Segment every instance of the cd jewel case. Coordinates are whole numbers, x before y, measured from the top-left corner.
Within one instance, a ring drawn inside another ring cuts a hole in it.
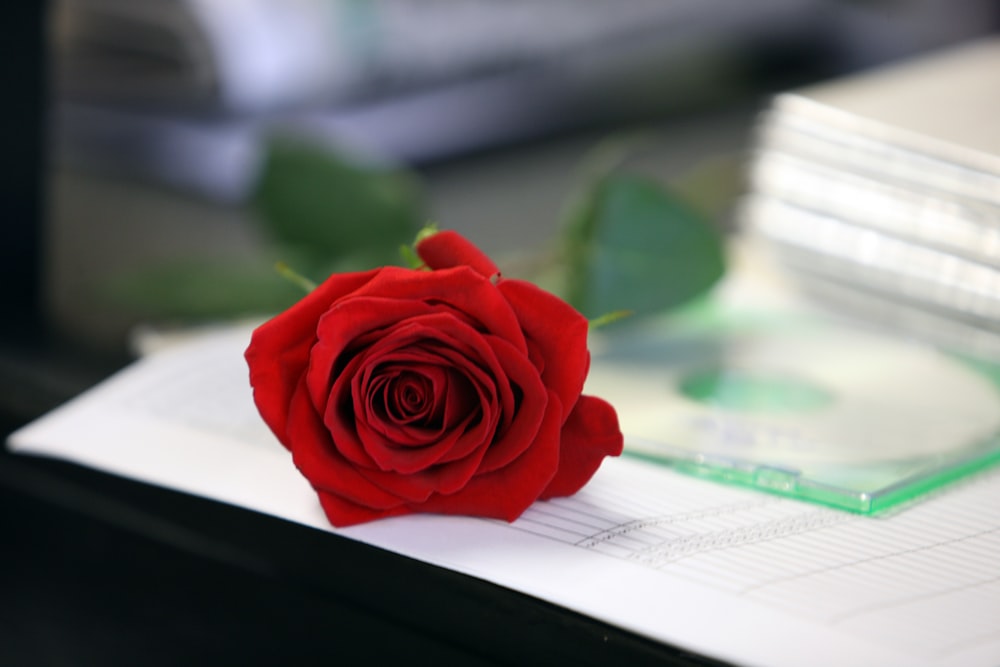
[[[1000,123],[1000,89],[982,83],[994,80],[1000,64],[1000,39],[993,37],[780,94],[761,115],[748,172],[748,189],[733,212],[742,243],[757,246],[764,266],[778,274],[798,307],[782,310],[752,299],[716,300],[703,309],[660,324],[660,330],[632,331],[633,342],[616,341],[597,360],[593,393],[611,396],[627,434],[637,437],[632,453],[710,478],[756,487],[868,514],[892,506],[1000,461]],[[840,313],[854,323],[804,315],[819,308]]]
[[[610,400],[617,409],[626,438],[626,453],[710,479],[751,487],[870,515],[1000,461],[1000,370],[997,366],[951,355],[927,346],[815,314],[741,311],[712,302],[671,317],[623,328],[593,341],[594,358],[586,390]]]

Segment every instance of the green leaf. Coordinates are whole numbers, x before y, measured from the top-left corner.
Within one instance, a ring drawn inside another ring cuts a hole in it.
[[[722,235],[708,222],[663,187],[649,180],[630,175],[611,174],[596,182],[579,201],[565,230],[565,253],[568,266],[567,299],[585,315],[592,318],[611,311],[629,310],[641,315],[673,308],[707,291],[725,272]]]
[[[267,158],[255,194],[256,208],[267,229],[277,241],[307,250],[316,258],[331,261],[357,254],[374,259],[375,264],[398,264],[398,247],[410,243],[425,219],[419,187],[411,175],[402,171],[365,167],[348,161],[326,148],[287,138],[270,141]]]

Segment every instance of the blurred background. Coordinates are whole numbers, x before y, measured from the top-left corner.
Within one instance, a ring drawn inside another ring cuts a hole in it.
[[[464,233],[492,253],[511,256],[550,242],[588,154],[608,135],[641,132],[629,164],[701,202],[724,231],[759,113],[774,93],[992,34],[1000,25],[1000,12],[993,0],[761,0],[752,3],[723,0],[478,0],[461,3],[413,0],[60,0],[45,4],[43,23],[48,86],[42,91],[44,278],[40,288],[46,314],[67,339],[96,350],[122,350],[139,322],[171,323],[268,312],[290,296],[270,270],[276,258],[311,267],[302,245],[318,227],[342,229],[319,244],[332,255],[361,243],[351,229],[404,238],[427,219]]]

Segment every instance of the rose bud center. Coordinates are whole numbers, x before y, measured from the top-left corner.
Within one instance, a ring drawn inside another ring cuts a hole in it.
[[[430,426],[429,421],[435,417],[432,412],[434,405],[434,389],[432,381],[425,376],[414,372],[403,372],[388,381],[384,394],[385,412],[388,418],[400,423],[419,423],[425,426]]]
[[[373,371],[365,393],[366,399],[367,423],[390,439],[394,446],[419,447],[434,445],[450,429],[477,421],[480,414],[479,394],[464,374],[453,369],[433,363],[398,362],[379,365]]]

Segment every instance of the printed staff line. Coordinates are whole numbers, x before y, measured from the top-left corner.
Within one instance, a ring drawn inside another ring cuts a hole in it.
[[[931,564],[926,561],[931,557],[931,549],[947,549],[960,542],[958,538],[953,537],[918,549],[897,549],[893,552],[872,554],[861,558],[853,558],[840,563],[834,563],[804,572],[789,574],[761,583],[760,586],[779,584],[797,577],[820,575],[831,577],[839,576],[847,581],[858,581],[859,576],[875,580],[881,585],[896,582],[904,586],[911,586],[913,576],[939,577],[949,573],[960,575],[971,575],[982,577],[982,573],[969,573],[969,562],[963,559],[942,561],[939,554],[936,562]],[[899,566],[880,573],[866,573],[866,569],[860,566],[895,557],[907,557]],[[967,537],[960,541],[989,539],[991,535],[987,533]],[[976,570],[981,570],[982,561],[978,557],[972,562]],[[995,570],[995,560],[991,568],[983,574],[991,575]],[[944,563],[951,563],[947,568]]]
[[[606,523],[602,521],[597,524],[586,522],[582,520],[568,517],[560,513],[551,511],[543,506],[531,507],[530,514],[525,515],[529,518],[539,515],[552,518],[571,524],[575,524],[587,529],[580,534],[592,534],[596,530],[603,530],[602,524]],[[586,518],[594,519],[594,517],[588,517]]]
[[[540,522],[532,521],[527,518],[523,517],[513,524],[503,524],[508,528],[530,534],[557,542],[564,545],[572,546],[574,543],[573,538],[569,538],[558,536],[552,533],[558,532],[571,534],[571,531],[566,530]],[[540,527],[534,530],[530,524],[538,525]],[[492,520],[498,523],[500,520]]]
[[[739,517],[740,521],[734,525],[705,525],[708,521],[692,527],[692,533],[681,540],[675,541],[671,544],[664,544],[659,547],[662,552],[671,547],[682,547],[684,552],[691,550],[683,545],[687,543],[729,546],[737,541],[747,544],[753,544],[770,538],[778,532],[785,536],[808,532],[826,523],[825,517],[836,516],[826,514],[821,511],[810,510],[804,513],[773,515],[763,519],[758,516],[749,516],[745,513],[726,512],[721,518]],[[715,514],[704,517],[708,519],[716,518]],[[702,549],[706,552],[713,549]]]
[[[630,515],[622,511],[609,511],[606,505],[601,505],[576,497],[557,498],[546,501],[549,505],[559,507],[565,511],[579,514],[597,519],[609,527],[620,524],[628,519]]]
[[[616,523],[621,523],[625,520],[631,520],[638,516],[677,514],[684,514],[705,510],[704,503],[696,502],[681,502],[673,498],[669,502],[665,502],[662,492],[657,496],[642,497],[638,498],[606,489],[602,489],[600,495],[595,497],[600,511],[607,512],[610,508],[615,514],[617,519]],[[559,501],[568,503],[585,502],[590,506],[589,496],[558,499]]]
[[[738,592],[742,595],[749,595],[763,588],[803,578],[831,572],[871,562],[893,558],[898,558],[927,551],[951,544],[956,544],[1000,531],[1000,527],[994,527],[976,533],[931,544],[904,550],[888,554],[881,554],[860,559],[845,563],[827,566],[759,583]]]
[[[745,545],[738,553],[728,549],[719,549],[701,554],[696,561],[690,558],[684,559],[687,564],[680,564],[678,559],[670,563],[671,567],[676,569],[682,566],[692,569],[724,570],[738,578],[739,584],[736,588],[741,588],[750,582],[776,576],[793,568],[800,568],[804,558],[812,558],[807,554],[797,558],[786,553],[772,553],[763,551],[780,543],[779,539]]]
[[[915,581],[926,582],[931,581],[940,581],[940,572],[928,567],[913,567],[911,563],[905,563],[902,567],[888,569],[878,562],[862,564],[853,569],[830,569],[820,577],[815,577],[814,581],[822,579],[835,586],[848,586],[868,593],[874,590],[883,591],[885,595],[899,591],[912,590]],[[970,580],[970,576],[962,580]]]
[[[816,530],[804,531],[796,535],[789,537],[789,542],[771,546],[779,551],[786,552],[798,562],[802,562],[803,557],[821,556],[825,558],[852,558],[856,556],[858,549],[851,547],[850,538],[841,537],[844,531],[850,528],[856,522],[856,517],[845,517],[844,521],[825,525]]]
[[[907,539],[902,536],[894,536],[897,538],[892,540],[882,539],[866,539],[870,536],[866,532],[856,533],[852,531],[842,537],[847,543],[862,544],[859,548],[847,553],[846,561],[852,563],[862,559],[888,556],[926,545],[926,541]],[[956,538],[955,533],[938,537],[937,542],[947,542]],[[932,535],[927,539],[935,539]]]
[[[637,515],[660,515],[679,511],[683,512],[694,511],[685,507],[688,503],[675,502],[665,503],[663,497],[652,494],[638,496],[640,492],[633,489],[633,495],[619,493],[606,489],[602,489],[598,499],[603,508],[612,508],[621,513],[622,518],[633,517]]]
[[[637,553],[671,541],[685,538],[683,531],[677,532],[672,532],[666,529],[674,523],[662,522],[655,525],[651,525],[642,530],[615,534],[604,531],[600,533],[587,535],[573,545],[587,549],[592,549],[604,545],[613,545],[621,547],[627,547],[630,553]]]
[[[752,544],[759,544],[809,533],[827,528],[849,519],[849,515],[811,511],[805,514],[798,514],[780,519],[774,519],[765,524],[755,524],[713,532],[697,534],[670,544],[665,544],[660,547],[660,553],[655,553],[653,548],[644,551],[648,552],[636,554],[635,560],[651,563],[658,560],[658,568],[678,561],[700,555],[727,550]],[[678,552],[671,554],[671,550]]]
[[[673,512],[674,508],[666,508],[659,506],[644,505],[639,503],[633,503],[631,504],[626,501],[619,501],[613,498],[600,498],[605,513],[606,519],[610,525],[617,525],[630,520],[637,515],[655,515]]]
[[[574,523],[585,525],[580,522],[564,517],[557,513],[543,511],[539,508],[533,507],[530,511],[524,514],[512,527],[522,529],[535,534],[543,534],[540,530],[549,529],[570,537],[552,537],[571,546],[590,535],[595,534],[595,527],[598,533],[605,529],[596,526],[586,525],[586,531],[575,531],[566,527],[565,523]],[[529,529],[523,524],[530,524],[538,525],[538,529]],[[564,525],[556,525],[555,521],[560,521]]]
[[[995,641],[1000,638],[1000,627],[987,633],[978,635],[945,645],[934,651],[936,655],[943,658],[952,655],[974,648],[979,645],[984,645]]]
[[[941,590],[928,592],[871,605],[861,608],[840,613],[827,619],[829,623],[836,625],[865,615],[898,607],[906,606],[922,600],[928,600],[1000,582],[1000,574],[988,579],[971,582]]]
[[[985,535],[977,538],[970,544],[967,552],[958,557],[948,557],[947,550],[952,549],[957,540],[952,540],[941,546],[942,552],[935,558],[929,551],[923,551],[908,558],[904,566],[908,574],[924,575],[933,578],[941,578],[945,576],[960,577],[964,575],[976,577],[991,576],[997,571],[998,563],[995,550],[989,549],[981,549],[980,542],[989,540],[992,535]],[[908,583],[901,572],[898,578],[905,583]],[[989,554],[987,558],[982,557],[988,550]]]
[[[617,487],[604,487],[593,493],[603,505],[612,504],[623,509],[627,515],[633,517],[637,514],[660,515],[678,512],[683,513],[705,509],[704,494],[693,488],[686,488],[683,484],[672,486],[668,502],[661,487],[642,480],[637,484],[631,483],[624,492]],[[759,501],[761,498],[750,498],[746,492],[738,493],[739,489],[731,489],[732,501],[728,504],[736,504],[749,501]],[[765,497],[769,504],[777,504],[783,502],[779,497]],[[681,482],[693,481],[682,477]],[[589,495],[586,488],[583,493],[585,497]]]
[[[573,531],[547,522],[541,519],[533,519],[531,515],[527,514],[512,527],[560,542],[593,550],[598,546],[617,538],[621,538],[642,545],[642,549],[650,549],[649,543],[634,538],[629,533],[645,528],[669,525],[682,525],[688,522],[719,516],[730,516],[774,504],[774,499],[766,498],[750,502],[743,501],[735,505],[693,511],[683,514],[649,518],[616,525],[573,541],[561,536],[556,536],[543,531],[547,530],[573,536]],[[631,554],[640,552],[636,548],[616,543],[616,547]],[[745,527],[721,529],[717,534],[723,534],[730,531],[745,529]],[[524,525],[526,522],[536,525],[539,529],[531,529]],[[543,514],[536,508],[532,508],[532,514],[537,512]],[[631,559],[627,556],[614,556],[627,560]]]
[[[900,522],[896,529],[890,531],[878,530],[873,537],[879,537],[883,543],[895,543],[903,540],[920,543],[925,542],[929,539],[936,541],[943,541],[967,534],[970,529],[975,529],[975,524],[970,523],[965,524],[951,517],[943,516],[934,523],[925,522],[920,528]]]
[[[755,503],[742,503],[737,505],[693,511],[686,513],[647,517],[618,525],[590,536],[576,545],[585,548],[589,548],[596,544],[609,541],[620,537],[625,539],[633,532],[653,527],[678,524],[719,516],[727,516],[754,509],[759,504]]]
[[[581,525],[586,526],[587,530],[580,533],[580,540],[584,540],[590,537],[603,534],[614,529],[619,526],[623,525],[621,516],[617,521],[607,520],[603,518],[572,511],[564,512],[559,512],[557,508],[557,512],[546,513],[550,516]]]
[[[978,536],[974,542],[970,544],[960,559],[944,558],[946,551],[939,552],[933,556],[927,551],[914,552],[905,563],[905,568],[894,568],[889,572],[881,574],[882,579],[895,577],[907,585],[911,584],[907,578],[915,574],[940,575],[950,572],[961,574],[967,574],[974,570],[982,571],[985,566],[985,574],[992,574],[996,568],[995,550],[988,544],[998,535],[984,534]],[[845,559],[845,563],[854,564],[866,558],[884,557],[900,554],[911,549],[909,544],[895,544],[890,551],[885,545],[880,544],[874,547],[866,547],[860,555],[856,550],[852,557]],[[952,534],[936,542],[942,550],[946,550],[962,536]],[[933,563],[927,563],[928,559],[932,559]]]
[[[832,535],[848,525],[852,519],[847,519],[843,522],[826,524],[814,529],[791,535],[779,542],[772,541],[760,542],[747,547],[751,549],[767,550],[767,560],[772,561],[782,561],[796,566],[806,559],[816,560],[818,558],[831,559],[850,559],[856,557],[857,550],[851,548],[846,540],[837,538]]]
[[[844,524],[829,524],[819,529],[793,536],[781,541],[761,544],[760,548],[772,550],[769,555],[772,560],[786,562],[801,570],[803,563],[832,562],[848,562],[858,558],[858,548],[851,548],[849,542],[842,540],[838,541],[835,536],[838,531]]]
[[[799,577],[800,581],[791,588],[783,586],[760,587],[758,582],[744,586],[734,592],[756,600],[776,602],[780,600],[791,601],[801,598],[811,599],[817,595],[816,591],[840,591],[835,605],[830,606],[822,616],[825,617],[846,613],[855,608],[864,608],[870,600],[880,600],[905,595],[907,591],[906,582],[900,578],[888,581],[879,576],[878,572],[870,571],[854,571],[842,568],[834,568],[827,576]],[[914,581],[920,582],[918,575],[910,578],[911,587]],[[753,589],[749,594],[745,589]],[[971,580],[966,579],[961,585]]]
[[[855,533],[867,543],[895,543],[902,539],[914,539],[919,541],[933,531],[940,531],[942,528],[940,524],[954,526],[954,522],[947,524],[944,519],[936,520],[932,523],[927,518],[919,528],[914,528],[903,518],[898,518],[892,523],[881,522],[877,517],[859,517],[863,519],[844,527],[845,532]],[[954,528],[949,532],[955,532]]]
[[[571,547],[579,547],[579,534],[575,534],[571,531],[566,529],[522,516],[518,521],[513,524],[501,523],[507,528],[527,533]],[[588,552],[620,560],[628,561],[628,556],[609,553],[597,547],[588,548]],[[608,545],[629,553],[635,552],[634,548],[613,544]],[[554,533],[561,533],[561,536]]]
[[[713,579],[720,583],[725,582],[724,588],[738,590],[750,582],[758,580],[769,571],[762,568],[769,568],[773,572],[774,568],[766,564],[756,563],[750,568],[745,567],[741,551],[725,548],[701,554],[686,555],[661,564],[656,568],[661,570],[692,577]]]

